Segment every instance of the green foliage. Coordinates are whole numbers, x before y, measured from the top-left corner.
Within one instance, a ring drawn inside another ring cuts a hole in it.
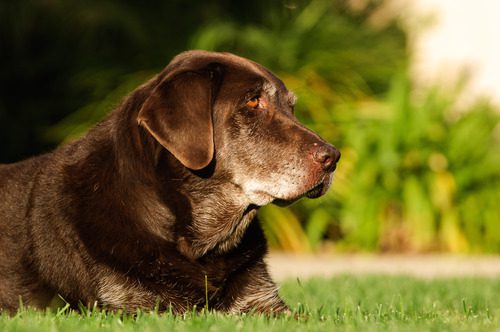
[[[361,230],[366,228],[371,229],[373,238],[361,245],[366,248],[424,250],[441,249],[456,251],[496,251],[500,242],[496,223],[500,218],[500,209],[498,205],[500,177],[500,139],[494,134],[499,122],[499,114],[486,104],[474,105],[461,113],[454,106],[455,95],[449,96],[432,88],[420,98],[411,98],[412,86],[405,77],[396,79],[385,103],[368,105],[365,110],[367,117],[357,120],[346,132],[346,147],[352,149],[354,166],[349,177],[351,182],[340,201],[347,207],[340,212],[346,228],[346,242],[356,242],[366,236]],[[366,215],[363,211],[372,211],[371,215]],[[368,194],[370,200],[363,199]]]
[[[347,1],[315,0],[313,1],[294,1],[292,6],[287,6],[280,2],[259,8],[255,14],[259,19],[242,23],[231,18],[206,25],[195,34],[191,41],[191,47],[196,48],[221,51],[231,51],[250,58],[265,65],[278,73],[287,80],[302,98],[313,98],[318,107],[348,100],[357,99],[366,95],[376,95],[386,92],[388,85],[387,79],[406,63],[405,48],[406,36],[395,20],[388,20],[379,28],[368,22],[382,6],[383,1],[369,1],[365,7],[355,11]],[[320,114],[307,114],[313,116],[310,120],[330,122],[331,118],[321,118]],[[316,90],[313,95],[307,90]],[[299,93],[306,89],[306,94]],[[291,82],[295,77],[300,79]]]
[[[245,315],[226,315],[214,312],[190,313],[177,316],[170,313],[140,312],[133,316],[107,312],[93,308],[88,309],[84,308],[78,313],[66,307],[53,311],[40,312],[29,310],[22,310],[12,317],[0,313],[0,331],[109,331],[113,330],[126,331],[198,331],[203,330],[226,331],[236,330],[243,331],[413,331],[494,331],[499,329],[500,302],[497,295],[500,291],[499,279],[450,279],[427,281],[404,277],[375,276],[353,277],[348,275],[329,279],[314,279],[302,282],[292,281],[286,282],[281,289],[282,296],[291,305],[294,315],[273,317],[249,314]]]

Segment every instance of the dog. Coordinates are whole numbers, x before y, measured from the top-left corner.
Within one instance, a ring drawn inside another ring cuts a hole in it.
[[[176,313],[205,308],[231,313],[253,312],[264,313],[281,313],[290,310],[278,294],[277,287],[270,277],[264,259],[267,252],[266,240],[256,216],[258,208],[269,203],[287,205],[302,197],[317,198],[329,189],[340,152],[297,121],[293,113],[296,98],[275,75],[259,64],[233,54],[202,51],[188,51],[177,55],[163,71],[128,95],[107,117],[84,136],[49,153],[19,162],[0,166],[0,309],[14,313],[21,305],[44,309],[57,293],[72,306],[85,305],[133,313],[140,309],[171,310]]]

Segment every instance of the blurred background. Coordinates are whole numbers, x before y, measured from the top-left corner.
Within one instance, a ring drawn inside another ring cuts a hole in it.
[[[189,1],[18,0],[0,2],[0,163],[12,162],[53,149],[65,141],[79,136],[111,110],[124,96],[163,68],[175,54],[188,49],[202,49],[233,52],[261,63],[274,71],[299,97],[296,112],[301,121],[339,148],[342,156],[332,188],[325,197],[315,200],[303,200],[286,209],[270,206],[263,208],[260,215],[272,247],[281,250],[299,252],[495,253],[500,253],[500,59],[499,44],[495,34],[500,28],[500,4],[490,1],[367,0]]]

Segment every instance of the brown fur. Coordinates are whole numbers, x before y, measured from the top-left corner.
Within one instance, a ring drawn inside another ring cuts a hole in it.
[[[21,302],[36,307],[45,307],[55,293],[74,305],[97,303],[104,307],[132,312],[139,308],[152,309],[159,302],[160,309],[181,312],[205,306],[205,276],[208,281],[209,307],[226,312],[280,312],[287,309],[268,273],[263,259],[267,250],[265,238],[256,217],[258,207],[271,202],[289,203],[303,196],[316,197],[327,191],[339,152],[298,123],[292,113],[294,99],[280,80],[258,64],[230,54],[190,51],[179,55],[157,76],[131,93],[107,118],[92,129],[82,138],[47,154],[13,164],[0,166],[0,309],[15,311]],[[249,108],[245,101],[257,95],[262,103],[256,108]]]

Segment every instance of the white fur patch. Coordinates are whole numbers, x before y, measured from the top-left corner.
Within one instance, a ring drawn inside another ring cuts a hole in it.
[[[272,84],[268,82],[267,82],[263,84],[263,89],[266,93],[268,95],[272,97],[277,93],[277,88]]]
[[[261,206],[271,203],[274,199],[290,200],[295,199],[306,191],[305,185],[309,175],[306,171],[306,169],[299,160],[293,160],[285,164],[278,170],[263,172],[250,177],[246,174],[237,174],[234,182],[239,183],[250,203]]]
[[[99,279],[98,294],[99,302],[111,309],[123,309],[129,312],[135,312],[136,308],[153,307],[155,296],[151,293],[138,285],[137,283],[130,280],[124,280],[124,278],[116,275],[109,275]]]
[[[287,100],[290,106],[294,106],[296,103],[298,98],[297,97],[293,92],[289,91],[288,90],[287,96]]]

